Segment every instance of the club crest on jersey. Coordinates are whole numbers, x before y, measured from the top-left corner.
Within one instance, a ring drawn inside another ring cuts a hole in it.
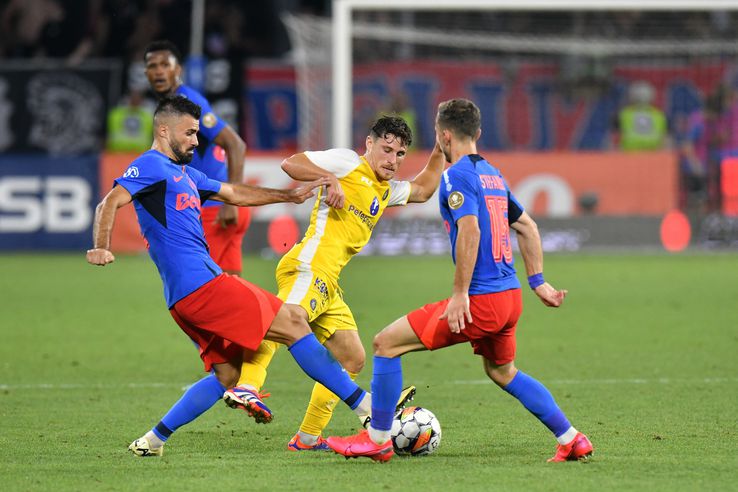
[[[123,175],[123,178],[137,178],[139,175],[139,171],[137,167],[135,166],[130,166],[125,172]]]
[[[464,197],[462,193],[458,191],[454,191],[449,195],[448,200],[448,204],[450,208],[455,210],[459,208],[463,205],[464,201]]]
[[[380,208],[379,201],[376,196],[375,196],[370,206],[370,213],[372,216],[376,216]]]
[[[314,298],[310,300],[310,307],[312,311],[316,311],[315,310],[317,306],[317,302],[315,298]]]
[[[207,128],[211,128],[215,126],[217,122],[217,118],[215,116],[212,112],[209,112],[202,116],[202,121],[203,125]]]

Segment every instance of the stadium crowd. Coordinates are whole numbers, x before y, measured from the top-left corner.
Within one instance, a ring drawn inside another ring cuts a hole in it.
[[[85,58],[106,57],[128,60],[139,59],[145,46],[155,39],[170,39],[178,46],[189,46],[190,30],[191,1],[185,0],[1,0],[0,5],[0,58],[13,59],[44,58],[64,58],[70,63],[77,63]],[[204,51],[209,56],[226,58],[235,57],[268,57],[279,56],[289,50],[289,41],[278,14],[283,11],[295,11],[325,15],[329,2],[322,0],[277,0],[266,2],[244,2],[236,0],[207,0],[206,5]]]
[[[73,64],[90,57],[110,57],[128,60],[139,58],[144,47],[154,39],[170,39],[178,46],[189,46],[191,0],[0,0],[0,59],[62,58]],[[452,22],[441,12],[417,12],[412,14],[419,25],[442,26],[446,29],[460,28],[500,33],[536,33],[543,35],[602,36],[611,38],[644,39],[650,38],[733,39],[738,33],[738,17],[735,12],[666,12],[652,13],[639,11],[603,12],[489,12],[452,16]],[[330,16],[330,0],[275,0],[267,2],[244,2],[236,0],[207,0],[206,4],[205,53],[214,57],[268,57],[281,56],[289,51],[290,44],[279,14],[293,12]],[[380,21],[388,19],[388,12],[372,12],[357,13],[357,20]]]

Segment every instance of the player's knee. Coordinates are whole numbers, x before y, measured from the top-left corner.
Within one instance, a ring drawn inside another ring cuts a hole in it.
[[[215,376],[222,385],[227,388],[231,388],[237,385],[240,375],[240,364],[233,364],[226,363],[222,364],[218,364],[214,366],[215,372]]]
[[[365,365],[365,354],[363,352],[355,354],[343,361],[340,361],[345,370],[351,373],[357,374],[361,372]]]
[[[356,374],[360,372],[364,367],[366,358],[366,352],[356,331],[337,331],[325,341],[324,345],[330,351],[333,356],[342,366],[346,371]]]
[[[380,333],[374,336],[372,347],[374,355],[383,356],[382,352],[385,350],[384,341],[381,333]]]
[[[504,387],[512,381],[517,371],[513,363],[504,364],[499,366],[486,363],[485,366],[485,370],[489,378],[499,386]]]
[[[391,339],[383,330],[375,336],[373,342],[373,351],[374,355],[382,357],[395,357],[400,355],[392,344]]]
[[[218,379],[221,385],[226,388],[232,388],[236,386],[238,382],[239,378],[240,377],[233,377],[219,374],[215,376],[218,378]]]

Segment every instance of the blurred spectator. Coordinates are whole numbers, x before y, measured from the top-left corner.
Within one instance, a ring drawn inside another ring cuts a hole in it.
[[[280,18],[281,8],[274,2],[241,2],[236,0],[232,5],[240,7],[244,20],[243,30],[241,34],[244,48],[248,56],[255,57],[279,57],[285,55],[290,49],[290,43],[286,28]]]
[[[418,148],[424,148],[424,144],[418,131],[417,120],[415,112],[408,102],[404,93],[400,92],[395,92],[392,96],[389,107],[389,113],[397,115],[404,119],[412,131],[413,141],[413,147]]]
[[[620,144],[620,148],[625,151],[646,151],[662,149],[665,145],[667,134],[667,127],[665,114],[661,109],[653,105],[655,94],[653,86],[646,81],[636,81],[631,84],[628,95],[629,104],[622,108],[618,115],[618,125]]]
[[[720,145],[721,155],[726,156],[734,156],[738,155],[738,89],[734,88],[727,88],[725,92],[723,100],[723,109],[721,123],[721,134]]]
[[[153,9],[147,9],[144,0],[105,0],[102,6],[100,18],[98,21],[100,34],[99,38],[100,42],[99,52],[104,57],[123,57],[128,60],[132,55],[130,51],[132,34],[136,28],[139,19],[151,16],[157,25],[153,30],[158,31],[158,17]],[[154,31],[150,36],[158,34]],[[148,43],[142,43],[143,47]]]
[[[191,27],[191,20],[192,4],[191,0],[155,0],[157,11],[159,22],[159,35],[152,39],[167,39],[174,43],[176,46],[189,47],[190,43]],[[262,2],[243,2],[249,4]],[[206,0],[206,4],[211,2],[213,0]]]
[[[682,209],[693,211],[703,211],[704,207],[714,208],[718,198],[719,190],[714,176],[719,172],[721,138],[720,133],[720,122],[723,112],[723,93],[718,91],[707,99],[703,108],[698,109],[688,116],[686,136],[680,147],[680,204]]]
[[[722,171],[723,160],[730,158],[738,158],[738,88],[734,87],[725,88],[723,100],[722,113],[718,120],[714,146],[717,147],[715,161],[709,168],[708,179],[708,187],[711,191],[711,210],[720,210],[723,204]]]
[[[55,58],[65,58],[68,63],[76,64],[93,52],[96,38],[96,23],[92,21],[95,12],[100,5],[100,0],[11,0],[2,13],[1,21],[6,43],[5,51],[8,56],[22,58],[44,57]]]
[[[133,24],[133,30],[129,36],[126,45],[126,61],[128,62],[141,60],[146,46],[153,41],[162,37],[162,24],[159,12],[155,5],[150,3],[147,8],[141,11],[136,17]]]
[[[109,111],[107,118],[108,135],[107,140],[107,150],[115,152],[143,152],[151,147],[153,127],[153,111],[140,92],[132,91],[126,99]]]

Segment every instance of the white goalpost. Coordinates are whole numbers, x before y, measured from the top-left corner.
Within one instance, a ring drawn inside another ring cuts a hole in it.
[[[331,115],[325,115],[330,121],[330,143],[335,147],[350,147],[352,143],[352,117],[353,105],[352,82],[354,36],[372,39],[393,39],[420,44],[440,45],[456,35],[452,32],[430,33],[422,30],[385,28],[381,26],[359,26],[353,19],[355,13],[378,11],[435,11],[440,12],[465,11],[589,11],[644,11],[679,12],[696,11],[705,12],[738,10],[738,3],[733,0],[599,0],[595,1],[587,0],[334,0],[330,54],[324,52],[323,56],[330,56],[331,83],[330,108],[313,106],[312,111],[330,111]],[[508,37],[494,37],[494,32],[488,35],[470,39],[475,48],[487,46],[499,50],[527,49],[541,53],[551,50],[586,53],[598,52],[611,54],[618,50],[627,53],[636,53],[642,43],[621,43],[617,46],[604,40],[557,40],[551,48],[548,40],[512,40]],[[682,47],[683,52],[693,54],[721,52],[734,54],[738,52],[735,40],[720,40],[699,42],[691,41]],[[672,40],[646,42],[643,49],[652,54],[672,50],[677,42]]]

